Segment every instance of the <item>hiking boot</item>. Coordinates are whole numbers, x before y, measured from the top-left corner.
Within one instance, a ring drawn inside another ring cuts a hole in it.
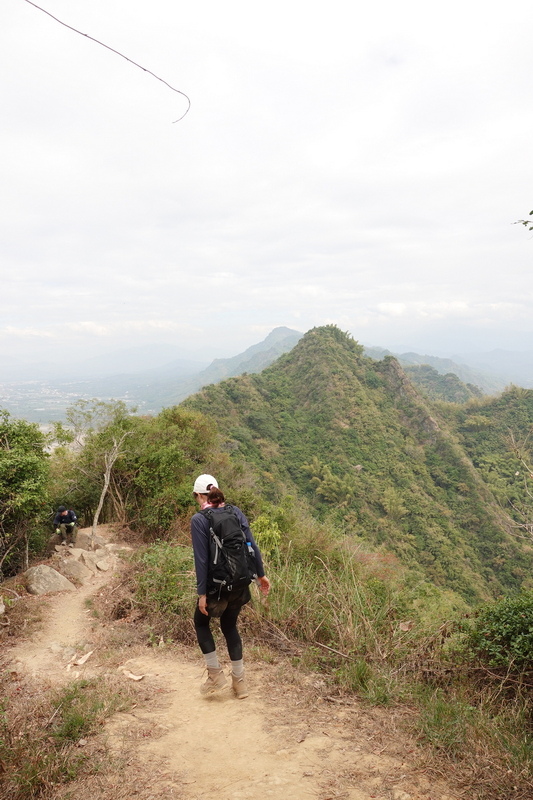
[[[245,680],[243,676],[238,677],[232,674],[232,685],[233,691],[237,699],[243,699],[249,696],[249,694]]]
[[[208,674],[208,678],[202,685],[199,692],[203,695],[207,695],[215,693],[224,689],[227,685],[227,680],[222,668],[207,668]]]

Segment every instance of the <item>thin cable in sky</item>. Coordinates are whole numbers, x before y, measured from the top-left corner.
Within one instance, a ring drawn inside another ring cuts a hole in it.
[[[28,3],[49,16],[57,22],[76,33],[89,39],[99,45],[120,56],[132,64],[155,78],[164,84],[173,91],[181,95],[186,99],[188,104],[186,110],[178,119],[172,122],[176,123],[183,119],[190,109],[191,105],[190,97],[182,91],[175,88],[166,81],[148,69],[134,61],[115,49],[87,34],[80,31],[59,19],[46,10],[37,5],[30,0],[24,0]]]

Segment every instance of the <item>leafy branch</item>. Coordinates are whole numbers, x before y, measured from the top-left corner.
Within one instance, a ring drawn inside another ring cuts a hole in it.
[[[513,224],[521,224],[525,226],[529,231],[533,231],[533,219],[520,219],[522,220],[518,220]],[[533,210],[529,212],[529,217],[533,217]]]

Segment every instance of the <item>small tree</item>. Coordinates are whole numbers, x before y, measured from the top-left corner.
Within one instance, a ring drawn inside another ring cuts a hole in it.
[[[49,458],[45,450],[47,440],[36,424],[13,418],[3,409],[0,413],[0,577],[8,564],[13,563],[18,567],[21,562],[28,566],[31,530],[47,506],[47,489]]]
[[[118,436],[112,436],[112,447],[103,453],[104,459],[104,481],[97,508],[94,514],[92,526],[92,541],[94,542],[99,518],[110,483],[112,470],[115,463],[119,457],[123,452],[123,444],[130,431],[124,431]]]
[[[67,422],[73,438],[74,456],[68,482],[67,493],[79,498],[83,503],[86,513],[89,508],[92,515],[92,533],[94,537],[102,509],[111,483],[113,468],[117,460],[124,452],[124,443],[133,424],[131,415],[135,409],[130,409],[121,401],[106,402],[95,399],[91,401],[79,400],[66,411]]]
[[[220,466],[228,462],[227,455],[217,452],[218,434],[214,422],[198,412],[181,407],[170,407],[154,417],[133,416],[123,403],[110,404],[95,400],[96,417],[91,414],[91,405],[84,401],[69,410],[69,422],[76,439],[72,449],[59,449],[54,453],[53,466],[56,483],[56,498],[67,495],[75,508],[84,514],[87,521],[91,518],[94,532],[102,514],[107,513],[113,519],[152,536],[164,537],[178,517],[187,514],[193,503],[191,489],[193,476],[200,472],[214,470],[218,475]]]

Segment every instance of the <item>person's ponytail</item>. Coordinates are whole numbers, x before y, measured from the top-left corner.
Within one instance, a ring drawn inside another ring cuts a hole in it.
[[[216,487],[212,487],[207,495],[207,500],[208,504],[214,507],[217,507],[225,503],[225,499],[224,495],[220,489]]]

